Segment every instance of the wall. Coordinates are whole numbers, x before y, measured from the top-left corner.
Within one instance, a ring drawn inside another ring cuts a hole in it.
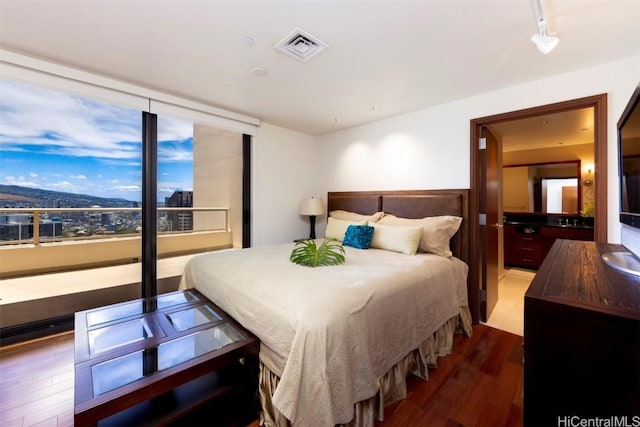
[[[262,246],[292,241],[309,235],[309,219],[299,215],[300,202],[307,197],[325,197],[325,209],[326,207],[326,193],[318,180],[318,167],[316,138],[305,134],[269,124],[263,122],[252,139],[252,205],[251,234],[252,246]],[[320,237],[320,228],[319,224],[317,228]]]
[[[565,145],[560,147],[540,149],[528,150],[511,151],[503,153],[503,165],[516,165],[540,163],[551,163],[556,162],[580,160],[583,167],[590,165],[592,169],[594,162],[594,146],[592,142],[591,144]]]
[[[242,134],[199,124],[194,124],[193,165],[194,207],[229,207],[229,225],[231,229],[233,238],[233,247],[242,248],[242,166],[243,162],[242,143]],[[208,212],[194,212],[194,230],[214,229],[224,228],[224,214]]]
[[[318,182],[322,182],[322,192],[344,190],[426,189],[469,188],[470,184],[470,120],[477,118],[604,93],[608,93],[608,209],[609,213],[608,230],[609,242],[620,242],[620,227],[618,219],[617,142],[616,123],[637,84],[640,73],[640,55],[494,91],[353,128],[318,137]]]

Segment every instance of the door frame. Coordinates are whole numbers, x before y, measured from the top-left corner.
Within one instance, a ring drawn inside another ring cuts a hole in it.
[[[481,279],[483,269],[480,244],[479,215],[479,201],[481,181],[479,177],[481,168],[479,142],[481,135],[481,129],[497,123],[534,117],[547,114],[551,114],[592,107],[594,108],[594,176],[601,179],[594,179],[595,213],[594,240],[603,243],[607,243],[607,218],[608,214],[607,179],[607,93],[587,97],[488,116],[470,120],[470,180],[469,203],[469,245],[470,251],[469,280],[471,284],[469,296],[469,305],[472,317],[474,323],[479,323],[480,315],[480,291],[482,287]]]

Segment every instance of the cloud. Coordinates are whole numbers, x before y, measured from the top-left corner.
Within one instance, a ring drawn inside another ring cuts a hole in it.
[[[119,192],[121,191],[126,192],[141,192],[141,187],[142,186],[133,184],[131,185],[118,185],[113,187],[113,189]]]
[[[158,150],[158,161],[163,162],[182,162],[186,161],[191,162],[193,159],[193,150],[183,149],[178,147],[164,148],[162,151]]]
[[[24,176],[18,176],[18,177],[10,175],[4,176],[5,184],[10,185],[31,186],[35,186],[35,185],[34,181],[27,181]]]
[[[50,185],[50,188],[54,188],[58,191],[62,191],[75,192],[76,186],[70,182],[68,181],[59,181],[61,182],[54,183]]]
[[[8,154],[1,159],[1,167],[6,175],[2,183],[77,193],[87,191],[91,194],[108,197],[124,197],[134,199],[141,194],[142,145],[141,140],[141,111],[65,93],[0,79],[0,150]],[[169,167],[172,175],[190,177],[193,160],[193,122],[166,116],[158,116],[158,150],[159,174]],[[187,183],[177,182],[169,184],[174,188],[193,187],[190,179],[186,178]],[[109,182],[114,177],[122,178],[113,183]]]
[[[5,80],[0,80],[0,120],[3,124],[0,134],[0,148],[9,151],[35,151],[75,157],[91,157],[103,159],[121,159],[128,160],[140,158],[141,148],[141,125],[140,112],[136,110],[68,94],[25,85]],[[193,133],[193,123],[169,117],[162,117],[159,121],[158,135],[160,141],[168,140],[176,142],[189,141]],[[184,154],[176,154],[174,149],[162,157],[182,159]],[[159,152],[160,157],[163,147],[160,143]]]
[[[193,122],[188,121],[167,116],[160,116],[158,119],[158,141],[181,141],[193,135]]]

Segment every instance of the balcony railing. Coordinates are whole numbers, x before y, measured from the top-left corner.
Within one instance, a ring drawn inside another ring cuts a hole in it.
[[[0,215],[11,216],[23,214],[27,219],[19,221],[8,221],[0,223],[0,246],[10,245],[31,244],[37,246],[43,243],[86,240],[122,238],[140,235],[142,222],[139,216],[142,208],[111,208],[93,207],[91,208],[0,208]],[[205,231],[230,231],[229,207],[158,207],[158,234],[180,234]],[[109,215],[106,219],[103,215]],[[198,213],[202,213],[198,218]]]
[[[0,216],[5,216],[0,224],[0,230],[7,238],[0,239],[0,279],[109,266],[138,263],[141,257],[141,208],[0,208]],[[157,255],[159,259],[233,247],[234,241],[231,229],[233,220],[227,207],[198,207],[172,208],[158,207],[158,220]],[[16,234],[15,224],[7,223],[15,215],[23,215],[23,235],[6,236],[7,231]],[[80,231],[87,229],[86,235]],[[175,227],[168,225],[175,223]]]

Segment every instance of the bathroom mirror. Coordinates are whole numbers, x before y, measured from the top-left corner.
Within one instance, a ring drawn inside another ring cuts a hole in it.
[[[581,180],[580,178],[581,162],[577,161],[507,165],[503,166],[503,212],[531,212],[569,214],[578,214],[582,208]]]

